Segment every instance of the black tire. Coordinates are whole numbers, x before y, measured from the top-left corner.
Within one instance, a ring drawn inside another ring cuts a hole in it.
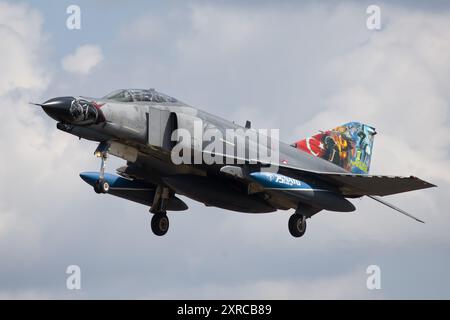
[[[295,213],[290,217],[288,225],[290,234],[294,237],[300,237],[304,235],[306,231],[306,220],[304,216],[300,214]]]
[[[104,180],[97,180],[94,184],[94,191],[98,194],[104,194],[109,192],[110,186],[108,182]]]
[[[98,194],[101,194],[102,193],[100,189],[100,185],[99,181],[96,181],[94,184],[93,189],[94,187],[94,191]]]
[[[151,228],[154,234],[158,236],[162,236],[166,234],[169,228],[169,220],[166,214],[162,213],[156,213],[158,214],[154,214],[151,220]]]

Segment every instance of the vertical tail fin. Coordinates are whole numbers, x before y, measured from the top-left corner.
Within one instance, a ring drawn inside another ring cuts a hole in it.
[[[367,125],[356,122],[351,122],[327,131],[321,132],[313,136],[296,142],[293,146],[312,155],[325,159],[340,166],[349,172],[361,174],[367,174],[369,171],[374,137],[376,133],[375,128]]]

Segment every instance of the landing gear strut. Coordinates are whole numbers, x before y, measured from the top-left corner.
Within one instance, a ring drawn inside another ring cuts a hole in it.
[[[158,236],[162,236],[166,234],[169,228],[169,220],[166,213],[166,209],[170,194],[170,190],[166,187],[158,185],[155,194],[150,211],[153,215],[151,222],[151,228],[154,234]]]
[[[306,231],[306,225],[307,227],[306,221],[306,217],[303,215],[298,213],[294,213],[290,218],[288,223],[289,231],[293,237],[299,237],[303,236]]]
[[[99,179],[95,182],[94,187],[94,191],[99,194],[103,193],[103,194],[108,192],[110,188],[109,184],[104,178],[106,163],[108,155],[109,144],[105,142],[101,142],[95,151],[94,155],[100,158],[101,158],[101,162]]]

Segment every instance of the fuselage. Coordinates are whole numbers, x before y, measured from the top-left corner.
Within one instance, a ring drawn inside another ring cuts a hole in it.
[[[59,129],[85,139],[99,142],[108,141],[112,144],[110,153],[126,160],[133,168],[133,178],[146,181],[156,185],[166,185],[177,194],[182,194],[205,204],[239,212],[256,213],[272,212],[281,209],[297,208],[302,201],[309,205],[322,204],[318,209],[326,208],[338,211],[351,211],[355,208],[342,196],[322,181],[315,181],[308,177],[298,177],[312,188],[300,190],[283,190],[282,186],[276,190],[267,189],[260,193],[254,185],[259,185],[261,181],[248,181],[224,174],[220,171],[229,155],[227,148],[234,145],[237,140],[227,141],[227,130],[232,130],[246,141],[244,154],[238,158],[243,161],[234,164],[243,168],[248,162],[257,161],[251,155],[259,154],[260,140],[252,134],[245,136],[251,130],[228,120],[193,107],[174,99],[170,101],[135,101],[125,102],[102,98],[76,97],[77,100],[90,102],[99,114],[89,122],[89,117],[82,118],[83,123],[61,121],[57,124]],[[196,120],[200,122],[202,134],[206,130],[219,132],[223,137],[222,151],[215,150],[215,155],[223,155],[223,162],[208,164],[203,163],[175,164],[171,161],[171,150],[174,144],[171,134],[175,129],[185,129],[193,134],[191,149],[204,152],[207,141],[203,141],[201,137],[195,137],[194,128]],[[345,172],[342,168],[322,159],[313,156],[278,140],[272,139],[268,148],[270,153],[277,154],[275,165],[291,166],[309,171],[336,172]],[[232,157],[236,159],[236,150],[232,148]]]
[[[288,225],[291,236],[301,237],[306,231],[306,219],[323,210],[342,212],[354,211],[356,207],[347,199],[367,196],[418,221],[423,221],[377,197],[392,194],[433,187],[433,185],[415,177],[397,177],[368,175],[375,131],[374,127],[358,122],[351,122],[298,141],[291,145],[281,142],[276,129],[253,129],[249,121],[243,126],[193,107],[152,89],[127,89],[116,91],[102,98],[75,97],[69,96],[51,99],[40,105],[51,118],[57,121],[57,128],[81,138],[99,142],[94,154],[101,159],[100,172],[84,172],[79,175],[98,193],[106,193],[149,206],[152,214],[152,231],[159,236],[166,234],[169,226],[167,211],[185,211],[189,207],[176,195],[183,195],[209,206],[245,213],[264,213],[279,210],[295,209],[295,213],[290,217]],[[113,155],[126,160],[126,165],[117,169],[115,174],[105,172],[107,155]]]

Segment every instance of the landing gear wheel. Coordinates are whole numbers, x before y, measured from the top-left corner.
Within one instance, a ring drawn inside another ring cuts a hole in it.
[[[166,234],[169,228],[169,220],[166,214],[164,213],[158,213],[154,214],[151,220],[151,227],[154,234],[158,236],[162,236]]]
[[[108,182],[103,180],[97,180],[94,185],[94,191],[99,194],[104,194],[109,192],[110,186]]]
[[[289,231],[293,237],[299,237],[303,236],[306,231],[306,220],[305,216],[297,213],[294,213],[290,218],[288,223]]]
[[[99,183],[99,181],[96,181],[94,184],[93,189],[94,187],[94,191],[98,194],[99,194],[101,193]]]

